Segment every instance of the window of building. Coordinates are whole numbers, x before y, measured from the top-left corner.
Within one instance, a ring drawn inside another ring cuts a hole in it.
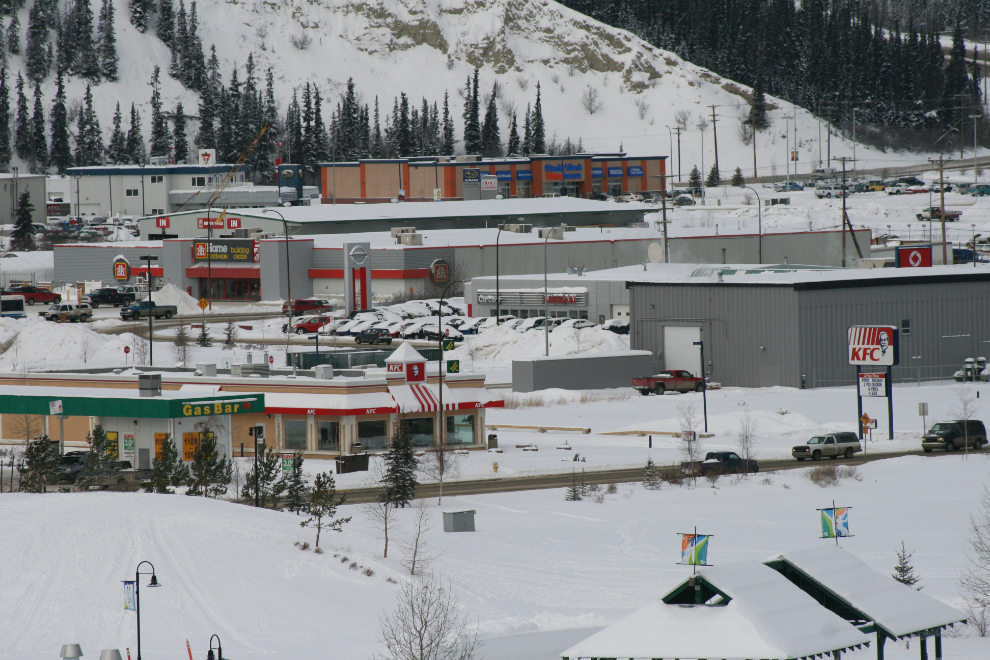
[[[510,182],[506,181],[507,182],[499,182],[498,187],[498,194],[503,196],[504,199],[508,199],[510,196]]]
[[[494,317],[495,316],[497,315],[498,311],[497,309],[493,308],[490,311],[490,316]]]
[[[386,448],[387,441],[386,432],[386,420],[369,420],[367,421],[359,421],[357,425],[358,429],[358,440],[362,449],[367,450],[381,450]]]
[[[411,444],[416,447],[429,447],[434,445],[434,420],[431,416],[427,418],[415,418],[404,420],[401,423],[407,424],[412,435],[411,440]]]
[[[531,182],[527,181],[520,181],[516,183],[516,194],[517,198],[529,198],[531,195]]]
[[[150,211],[150,215],[164,215],[165,211],[164,208],[152,208]]]
[[[130,197],[134,197],[139,196],[139,190],[137,189],[125,189],[125,196]]]
[[[905,319],[901,321],[901,328],[900,332],[902,336],[910,335],[911,330],[910,319]]]
[[[339,440],[339,422],[331,421],[320,421],[317,423],[318,437],[318,444],[317,449],[323,451],[339,451],[340,447]]]
[[[475,415],[451,415],[447,417],[446,439],[446,443],[451,445],[460,444],[475,444]]]
[[[164,175],[152,175],[151,178],[151,183],[163,183],[164,179]]]
[[[519,314],[519,310],[515,309],[508,311],[508,314],[514,317],[519,318],[520,318]]]
[[[579,318],[586,320],[589,318],[587,310],[580,310],[579,313]]]
[[[284,425],[285,434],[284,445],[285,449],[304,450],[307,448],[306,444],[306,432],[307,422],[304,420],[285,420]]]
[[[608,194],[614,197],[618,197],[622,195],[622,178],[608,178]]]
[[[206,177],[192,177],[191,181],[191,185],[195,187],[202,187],[206,185]]]
[[[529,310],[529,316],[532,317],[536,317],[543,316],[543,310],[541,309],[533,309]]]
[[[602,193],[602,182],[599,178],[592,181],[592,191],[595,195]]]
[[[529,311],[525,309],[521,309],[520,311],[519,309],[517,314],[515,310],[513,310],[513,316],[524,319],[529,317]]]

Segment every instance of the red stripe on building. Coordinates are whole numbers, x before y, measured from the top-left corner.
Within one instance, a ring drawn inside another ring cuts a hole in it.
[[[151,273],[153,277],[164,277],[164,267],[151,267]],[[146,266],[136,266],[131,269],[132,274],[146,274],[148,267]]]
[[[382,414],[398,412],[398,408],[394,407],[350,409],[324,409],[281,407],[270,407],[266,406],[264,413],[275,414],[297,414],[304,415],[306,414],[334,416],[366,415],[373,414]]]
[[[429,269],[423,268],[421,269],[373,269],[371,272],[372,279],[419,279],[429,277]],[[345,276],[343,269],[308,269],[308,276],[311,278],[318,278],[341,279]]]
[[[260,266],[256,265],[251,266],[247,265],[240,266],[218,265],[197,264],[186,268],[185,273],[186,277],[195,278],[232,279],[260,279]]]

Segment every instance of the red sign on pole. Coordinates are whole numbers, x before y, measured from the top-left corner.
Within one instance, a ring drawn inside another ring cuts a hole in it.
[[[131,350],[129,346],[125,346],[124,349],[123,348],[125,354],[126,354],[130,353],[130,349]]]
[[[155,221],[157,228],[165,229],[170,228],[170,217],[157,217]]]
[[[899,268],[909,268],[932,267],[933,263],[932,250],[932,246],[905,247],[896,247],[895,266]]]

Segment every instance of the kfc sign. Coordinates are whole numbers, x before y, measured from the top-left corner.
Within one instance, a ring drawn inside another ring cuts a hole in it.
[[[897,247],[895,250],[895,267],[902,268],[932,267],[933,263],[932,250],[932,246],[928,245],[926,246],[904,247]]]
[[[420,381],[425,381],[425,363],[413,363],[411,364],[406,364],[406,378],[407,382]]]
[[[170,217],[157,217],[155,220],[156,228],[165,229],[170,228]]]
[[[387,366],[387,373],[403,373],[403,365],[400,363],[388,363]]]
[[[850,365],[889,366],[899,364],[899,337],[897,329],[891,326],[851,326],[848,330],[848,361]]]

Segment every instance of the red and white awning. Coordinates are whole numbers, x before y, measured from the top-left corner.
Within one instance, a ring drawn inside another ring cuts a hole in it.
[[[260,279],[260,264],[242,264],[232,265],[220,263],[213,263],[212,265],[205,263],[198,263],[185,269],[186,277],[195,278],[230,279]]]
[[[426,412],[437,412],[440,408],[440,399],[438,385],[430,384],[389,385],[389,390],[401,413]],[[442,394],[444,411],[465,410],[492,407],[502,407],[504,403],[501,398],[493,394],[483,387],[453,388],[444,385]]]
[[[395,402],[388,392],[372,392],[345,394],[315,394],[283,393],[266,393],[266,413],[326,416],[375,415],[398,412]]]

